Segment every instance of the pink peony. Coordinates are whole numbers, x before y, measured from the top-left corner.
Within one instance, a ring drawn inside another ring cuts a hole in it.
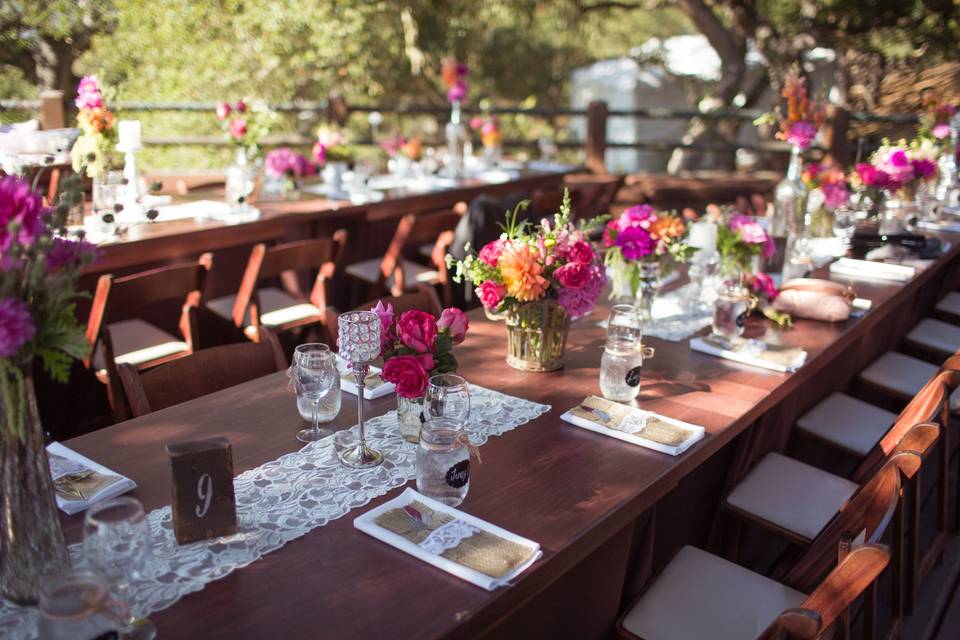
[[[623,257],[628,260],[636,260],[650,255],[655,251],[656,243],[647,230],[638,226],[625,229],[618,234],[615,241],[616,245],[620,246]]]
[[[25,303],[17,299],[9,297],[0,300],[0,358],[8,358],[14,356],[22,345],[32,339],[35,333],[35,327],[28,308]]]
[[[428,353],[421,356],[408,355],[391,357],[387,360],[382,371],[381,376],[385,381],[394,383],[397,394],[408,399],[420,398],[425,394],[429,379],[429,370],[433,365],[433,358]]]
[[[895,190],[904,186],[915,178],[914,167],[906,151],[901,148],[893,148],[881,153],[874,162],[876,168],[886,174],[889,179],[889,188]]]
[[[17,242],[25,247],[29,247],[42,232],[50,210],[43,206],[42,197],[31,189],[29,183],[13,176],[0,177],[0,254],[8,251],[13,243]]]
[[[811,122],[800,120],[790,125],[789,132],[786,137],[786,141],[802,150],[810,147],[817,133],[817,129]]]
[[[285,147],[274,150],[267,154],[265,161],[265,172],[274,177],[282,177],[288,175],[299,177],[314,173],[314,168],[303,155],[295,152]]]
[[[731,218],[729,228],[734,231],[738,231],[742,240],[749,244],[761,244],[767,241],[768,235],[761,225],[748,216],[740,215],[736,215]]]
[[[486,280],[475,289],[482,305],[487,309],[496,309],[504,298],[506,293],[506,288],[490,280]]]
[[[479,259],[488,265],[493,267],[497,266],[498,261],[505,247],[509,244],[509,240],[499,239],[485,245],[478,254]]]
[[[949,125],[945,123],[940,123],[933,126],[931,131],[934,137],[938,139],[944,139],[950,136],[951,130]]]
[[[642,228],[648,228],[658,219],[654,208],[650,205],[646,204],[631,207],[625,210],[620,217],[615,220],[617,224],[617,228],[622,231],[630,227],[638,226]]]
[[[409,310],[401,314],[397,323],[398,337],[403,344],[417,353],[423,353],[433,350],[438,330],[436,319],[429,313],[417,310]]]
[[[381,355],[386,351],[392,347],[395,337],[393,333],[394,311],[392,304],[388,303],[385,308],[382,301],[378,301],[377,305],[371,309],[379,317],[381,328],[380,332],[381,350]]]
[[[242,139],[247,133],[247,123],[246,119],[240,118],[232,121],[229,125],[228,129],[231,136],[237,139]]]
[[[887,174],[871,164],[867,163],[858,163],[855,169],[860,180],[867,187],[880,189],[887,188],[890,184],[890,180]]]
[[[567,257],[569,261],[584,264],[591,264],[595,260],[596,255],[592,246],[586,241],[580,240],[573,243],[568,250]]]
[[[554,278],[562,287],[567,288],[579,289],[586,285],[590,279],[590,265],[587,264],[571,262],[557,269],[554,273]]]
[[[231,107],[228,103],[224,102],[219,102],[216,108],[216,117],[220,120],[224,120],[229,116],[232,111]]]
[[[606,275],[603,267],[599,265],[592,265],[587,268],[588,278],[581,288],[563,288],[558,293],[558,302],[572,319],[580,318],[588,314],[593,308],[606,282]]]
[[[79,82],[77,96],[75,100],[76,107],[80,110],[88,110],[102,108],[105,106],[101,91],[96,76],[86,76]]]
[[[451,307],[443,310],[436,327],[441,331],[447,329],[454,344],[458,344],[464,341],[467,332],[469,328],[469,320],[462,310]]]
[[[772,279],[767,273],[759,272],[753,275],[751,287],[754,292],[772,302],[780,294]]]

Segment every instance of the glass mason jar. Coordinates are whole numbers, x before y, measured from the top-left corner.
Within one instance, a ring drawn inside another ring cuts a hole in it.
[[[416,459],[416,480],[417,490],[422,494],[451,506],[457,506],[463,502],[469,489],[470,473],[470,460],[469,441],[461,423],[456,420],[448,418],[432,418],[422,424]]]
[[[424,401],[423,397],[410,399],[403,397],[397,394],[397,418],[399,431],[406,441],[416,443],[420,441],[421,428],[424,421],[423,413]]]
[[[44,580],[39,599],[39,617],[36,636],[41,640],[71,640],[118,636],[125,624],[128,613],[122,603],[111,599],[108,586],[103,577],[89,569],[67,571],[63,574]]]
[[[880,208],[880,220],[879,233],[889,235],[902,233],[913,227],[919,215],[919,209],[913,199],[903,199],[895,197],[887,197],[882,200]]]
[[[633,305],[614,305],[608,321],[606,346],[601,360],[600,379],[599,384],[602,395],[609,400],[621,402],[631,401],[639,395],[641,367],[644,358],[653,356],[653,350],[642,346],[642,313]]]
[[[747,318],[750,312],[752,304],[752,298],[748,289],[740,284],[740,278],[724,280],[719,286],[714,304],[714,313],[712,323],[713,334],[729,342],[738,339],[743,335]]]

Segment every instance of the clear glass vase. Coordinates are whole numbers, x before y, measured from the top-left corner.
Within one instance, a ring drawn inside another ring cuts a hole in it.
[[[661,275],[661,265],[659,261],[641,261],[636,264],[638,288],[636,294],[636,304],[640,312],[642,322],[649,322],[653,320],[652,309],[659,287]]]
[[[521,304],[509,311],[506,317],[508,336],[507,362],[509,366],[523,371],[542,372],[558,370],[563,366],[563,359],[570,321],[565,309],[555,301],[545,300]]]
[[[802,157],[800,148],[795,146],[791,149],[791,158],[785,178],[774,189],[774,214],[771,220],[770,231],[777,247],[777,252],[768,262],[766,269],[775,272],[781,270],[787,250],[791,249],[795,252],[806,246],[806,210],[807,190],[802,180]]]
[[[450,177],[461,178],[465,175],[465,145],[469,137],[469,132],[466,126],[462,121],[462,109],[459,101],[453,101],[451,111],[451,118],[445,128],[445,137],[447,144],[447,172]]]
[[[420,433],[424,420],[423,415],[424,397],[409,399],[397,394],[397,418],[399,431],[406,441],[416,443],[420,442]]]
[[[232,211],[241,211],[249,208],[249,200],[254,191],[256,182],[256,166],[250,161],[245,147],[241,146],[237,148],[234,163],[226,170],[225,183],[225,198]]]
[[[43,578],[61,572],[70,566],[60,522],[45,444],[45,437],[38,413],[29,363],[17,365],[6,359],[0,359],[0,374],[3,378],[0,405],[3,421],[0,425],[0,541],[0,581],[3,597],[18,604],[29,605],[37,602]]]

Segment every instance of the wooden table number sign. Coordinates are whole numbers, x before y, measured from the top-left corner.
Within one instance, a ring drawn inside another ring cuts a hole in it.
[[[171,462],[172,474],[172,517],[175,537],[179,545],[209,538],[234,534],[237,530],[236,505],[233,481],[234,477],[231,444],[226,438],[213,438],[205,440],[171,444],[166,447]]]

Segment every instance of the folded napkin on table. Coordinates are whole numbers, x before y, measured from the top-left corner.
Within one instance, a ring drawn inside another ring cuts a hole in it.
[[[395,389],[394,383],[384,381],[380,375],[381,369],[370,365],[368,373],[365,379],[364,398],[368,400],[376,399],[394,393]],[[341,389],[353,395],[357,396],[357,389],[356,380],[348,362],[337,355],[337,366],[341,379]]]
[[[98,502],[118,496],[136,488],[136,483],[81,455],[59,443],[55,442],[47,446],[47,451],[56,493],[56,500],[59,508],[70,515],[83,511]]]
[[[858,279],[885,280],[899,282],[906,282],[915,275],[916,269],[910,266],[847,258],[841,258],[830,265],[830,274]]]
[[[579,427],[634,444],[672,455],[678,455],[703,438],[705,431],[703,427],[683,422],[651,412],[630,407],[595,396],[590,396],[577,406],[562,415],[561,419]]]
[[[356,528],[382,541],[423,561],[482,588],[492,590],[508,583],[535,562],[542,554],[539,544],[422,495],[408,487],[402,494],[356,518],[353,523]]]
[[[772,345],[759,340],[747,340],[741,339],[729,342],[712,335],[690,339],[690,348],[696,351],[742,363],[784,373],[793,372],[802,367],[806,360],[807,354],[803,349],[778,345]]]
[[[960,221],[942,221],[938,222],[932,221],[921,221],[916,225],[920,228],[935,231],[939,231],[955,233],[960,233]]]

